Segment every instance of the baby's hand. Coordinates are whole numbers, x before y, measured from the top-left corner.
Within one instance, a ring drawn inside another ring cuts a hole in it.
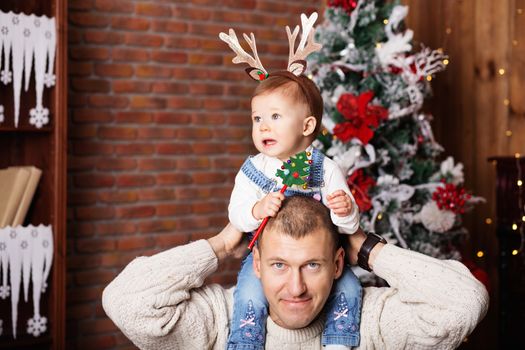
[[[340,217],[344,217],[350,215],[352,211],[353,207],[353,203],[349,195],[345,191],[341,190],[338,190],[327,196],[327,200],[328,200],[327,204],[328,208],[332,210],[336,215]]]
[[[267,217],[274,217],[278,212],[285,197],[283,193],[277,192],[272,192],[267,194],[264,198],[255,204],[252,210],[252,213],[255,219],[259,220],[263,219]]]

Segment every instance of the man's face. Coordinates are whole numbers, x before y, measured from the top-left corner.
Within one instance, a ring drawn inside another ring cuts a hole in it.
[[[323,230],[317,230],[306,236],[297,240],[291,237],[277,232],[265,231],[261,238],[261,250],[255,248],[254,255],[254,272],[260,280],[269,303],[269,314],[273,321],[280,326],[289,329],[299,329],[307,326],[316,318],[322,309],[329,295],[334,280],[340,276],[343,266],[344,252],[341,247],[334,253],[333,244],[328,233]]]

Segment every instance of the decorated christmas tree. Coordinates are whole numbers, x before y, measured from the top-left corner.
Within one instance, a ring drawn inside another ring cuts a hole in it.
[[[361,211],[363,228],[383,235],[389,242],[439,258],[460,259],[458,248],[466,233],[462,225],[462,214],[481,199],[467,193],[463,187],[464,177],[462,164],[455,164],[451,156],[442,161],[443,148],[435,141],[430,124],[432,116],[422,112],[423,101],[430,93],[430,85],[433,75],[443,70],[448,62],[443,52],[423,47],[416,50],[412,42],[413,32],[406,28],[403,21],[408,12],[408,7],[400,5],[398,1],[368,0],[353,1],[329,0],[323,23],[316,29],[316,41],[324,45],[321,51],[310,56],[308,64],[313,79],[321,90],[325,104],[324,129],[316,144],[330,157],[334,159],[348,176],[348,183]]]

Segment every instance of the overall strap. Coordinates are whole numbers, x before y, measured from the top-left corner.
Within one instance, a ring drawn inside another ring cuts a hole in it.
[[[270,179],[261,171],[256,168],[253,164],[251,160],[251,155],[244,163],[241,168],[241,170],[248,178],[251,181],[259,187],[266,193],[268,193],[274,190],[276,184],[274,180]]]

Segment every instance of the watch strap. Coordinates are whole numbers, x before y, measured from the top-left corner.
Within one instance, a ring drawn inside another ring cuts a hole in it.
[[[379,243],[387,243],[385,239],[381,236],[373,232],[369,232],[366,239],[363,243],[358,253],[358,265],[362,268],[368,271],[372,271],[368,263],[369,261],[369,257],[370,253],[375,246]]]

